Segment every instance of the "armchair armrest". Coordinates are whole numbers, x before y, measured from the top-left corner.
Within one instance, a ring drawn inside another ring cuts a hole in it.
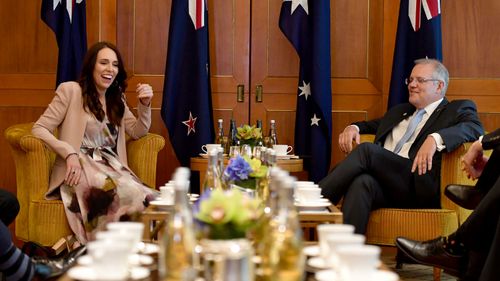
[[[137,176],[147,185],[153,188],[156,188],[156,174],[157,158],[159,151],[165,146],[165,141],[163,137],[156,134],[148,133],[147,135],[136,140],[132,139],[127,140],[127,151],[128,165]]]

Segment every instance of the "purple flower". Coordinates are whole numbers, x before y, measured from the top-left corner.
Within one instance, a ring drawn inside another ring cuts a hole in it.
[[[233,181],[244,180],[248,179],[249,175],[252,171],[252,170],[249,164],[245,159],[238,155],[237,157],[232,159],[229,164],[226,168],[224,172],[224,175],[226,179]]]

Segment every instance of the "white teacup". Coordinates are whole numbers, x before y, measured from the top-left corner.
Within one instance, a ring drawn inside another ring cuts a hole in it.
[[[365,236],[361,234],[334,234],[336,235],[331,235],[326,238],[326,242],[328,249],[328,254],[324,258],[326,262],[331,268],[338,269],[339,265],[339,260],[337,252],[337,249],[342,246],[351,245],[363,245],[365,241]]]
[[[161,200],[170,205],[174,203],[174,194],[175,190],[174,185],[173,183],[168,183],[163,186],[160,187],[161,196]]]
[[[318,201],[321,197],[321,189],[312,185],[308,186],[305,186],[299,187],[295,189],[295,193],[296,199],[300,202],[311,202]]]
[[[218,148],[219,147],[221,147],[221,144],[206,144],[201,146],[201,150],[206,154],[207,154],[211,151]]]
[[[129,233],[134,236],[134,240],[133,245],[137,246],[138,244],[142,239],[144,228],[144,224],[139,222],[111,222],[106,225],[108,229],[108,230]]]
[[[95,237],[97,242],[98,241],[107,241],[111,242],[118,241],[121,243],[126,243],[129,247],[129,254],[132,254],[135,250],[136,246],[136,237],[134,233],[117,231],[116,230],[114,231],[101,231],[97,232]]]
[[[96,276],[103,280],[126,280],[128,276],[128,260],[130,247],[126,242],[120,241],[98,240],[100,241],[94,241],[88,242],[86,246],[88,253],[92,258],[92,262],[91,266],[95,272]]]
[[[317,230],[320,249],[320,253],[321,257],[325,260],[329,257],[329,250],[327,242],[328,237],[341,234],[354,234],[354,226],[346,224],[321,224],[317,226]]]
[[[276,144],[278,145],[273,145],[273,149],[275,150],[277,156],[284,156],[290,153],[293,149],[293,147],[288,145],[282,144]]]
[[[342,276],[342,280],[369,280],[370,276],[376,271],[380,263],[380,254],[381,250],[380,247],[371,245],[345,245],[337,247],[336,252],[341,262],[340,267],[340,275]]]

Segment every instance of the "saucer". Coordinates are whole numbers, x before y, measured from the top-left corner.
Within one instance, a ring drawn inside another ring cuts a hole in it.
[[[320,254],[320,247],[317,245],[310,245],[312,246],[307,246],[303,248],[303,253],[308,256],[313,256],[311,257],[319,256]]]
[[[206,153],[199,153],[199,156],[203,158],[208,158],[208,154]],[[229,156],[227,154],[223,154],[224,158],[225,157]]]
[[[299,159],[299,156],[291,154],[289,155],[276,155],[276,159],[279,160],[297,159]]]
[[[335,281],[339,280],[337,273],[333,270],[320,270],[315,273],[315,276],[316,280],[321,281]]]
[[[318,257],[313,257],[309,259],[308,258],[307,264],[312,267],[314,268],[321,269],[327,269],[328,267],[323,259],[324,258]]]
[[[394,272],[386,270],[381,270],[379,269],[371,275],[370,281],[397,281],[399,280],[399,276]]]
[[[294,205],[300,209],[303,210],[322,210],[325,208],[330,206],[332,204],[328,201],[329,202],[319,202],[313,201],[315,202],[295,202]]]
[[[129,256],[128,260],[130,265],[134,266],[147,265],[151,265],[153,262],[153,258],[149,256],[145,255],[135,254],[133,254]],[[78,265],[85,266],[90,266],[93,262],[92,257],[89,255],[80,256],[77,260]]]
[[[103,276],[98,276],[92,267],[84,266],[74,266],[68,270],[68,275],[71,279],[78,280],[89,281],[106,280],[101,277]],[[129,278],[135,280],[146,278],[150,275],[150,271],[146,268],[142,267],[133,267],[128,270],[130,274]],[[120,278],[115,279],[107,279],[110,280],[123,280]]]
[[[137,246],[137,248],[141,254],[148,255],[155,254],[159,252],[159,246],[156,244],[141,242],[139,242]]]
[[[331,203],[328,199],[324,198],[318,198],[318,199],[307,201],[303,201],[295,199],[295,203],[298,204],[302,204],[306,205],[309,204],[326,203]],[[322,195],[321,197],[323,197]]]
[[[154,200],[149,202],[150,204],[151,205],[160,208],[165,208],[169,207],[174,206],[174,204],[173,202],[169,202],[161,200]]]

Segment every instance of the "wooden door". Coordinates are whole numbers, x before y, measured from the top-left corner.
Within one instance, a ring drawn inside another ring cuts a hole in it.
[[[224,121],[224,127],[226,134],[229,132],[229,122],[230,118],[234,118],[238,125],[248,123],[249,113],[249,74],[250,64],[249,60],[250,54],[250,1],[228,1],[212,0],[208,2],[209,16],[209,30],[212,98],[213,105],[214,125],[216,127],[217,119],[222,118]],[[238,100],[237,91],[238,86],[243,87],[243,95]]]
[[[278,22],[282,1],[268,1],[260,0],[252,2],[251,62],[250,93],[250,122],[254,125],[257,119],[263,120],[264,133],[268,131],[270,119],[276,120],[278,138],[280,143],[293,145],[294,141],[295,113],[299,65],[299,60],[294,49],[279,29]],[[256,93],[260,86],[262,91],[262,101],[258,101]]]

